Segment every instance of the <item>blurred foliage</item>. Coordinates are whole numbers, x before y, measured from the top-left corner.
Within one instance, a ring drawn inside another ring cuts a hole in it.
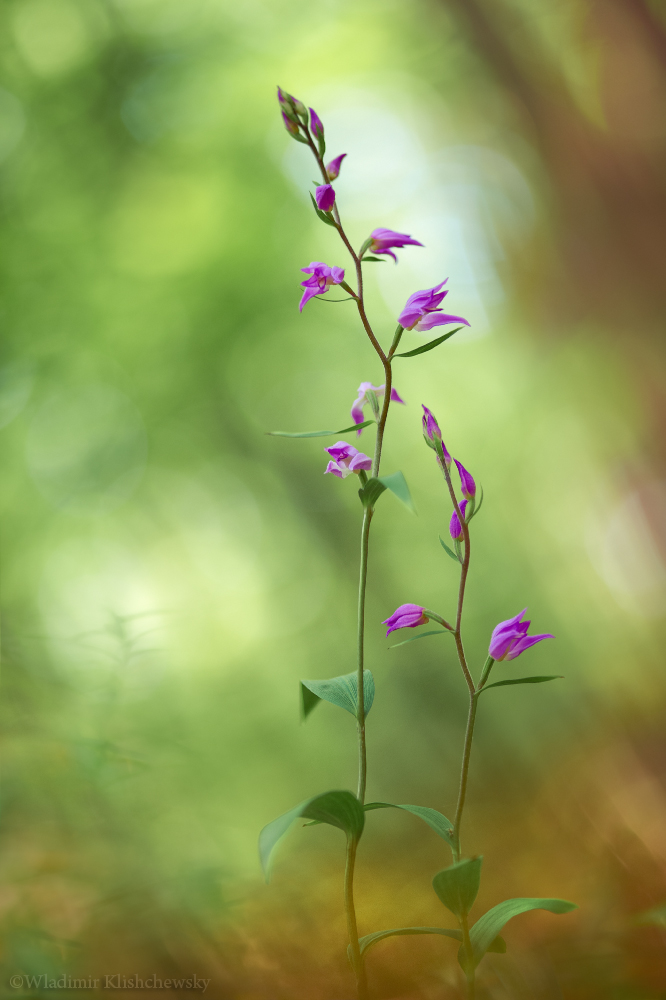
[[[348,152],[337,187],[341,209],[358,244],[375,225],[403,229],[424,242],[368,276],[370,310],[386,341],[407,294],[450,275],[450,306],[473,325],[429,355],[396,362],[396,384],[407,405],[392,410],[384,470],[403,469],[417,506],[414,518],[388,493],[379,503],[371,549],[368,656],[378,689],[369,727],[370,797],[453,809],[466,694],[450,648],[432,640],[389,651],[379,622],[405,600],[449,609],[457,573],[437,542],[451,514],[429,451],[420,445],[420,402],[433,407],[448,445],[484,486],[486,501],[476,526],[466,643],[478,670],[493,626],[528,605],[535,628],[558,636],[529,653],[524,672],[565,674],[557,685],[500,688],[484,698],[473,761],[466,844],[486,857],[479,912],[509,895],[558,895],[581,903],[574,917],[529,916],[507,930],[508,954],[484,959],[487,997],[643,1000],[665,996],[664,928],[633,920],[666,900],[666,758],[663,667],[666,540],[663,244],[666,237],[666,35],[660,5],[638,0],[503,1],[291,0],[12,0],[1,7],[0,182],[3,355],[1,371],[5,785],[3,877],[4,974],[178,973],[212,976],[216,996],[249,1000],[348,996],[341,897],[341,834],[329,829],[296,830],[279,851],[272,886],[262,885],[255,838],[262,824],[319,790],[354,786],[354,721],[329,704],[298,725],[298,679],[341,675],[353,668],[359,505],[352,483],[322,478],[325,441],[269,438],[265,431],[345,426],[358,383],[381,374],[350,307],[313,302],[298,316],[299,268],[316,258],[345,266],[333,233],[317,221],[305,196],[312,165],[281,128],[274,95],[277,82],[316,107],[326,125],[329,153]],[[447,859],[431,830],[406,815],[383,809],[369,819],[361,851],[358,893],[361,934],[402,923],[437,924],[440,908],[429,881]],[[377,997],[456,997],[455,948],[444,940],[391,940],[375,947],[369,965]],[[500,669],[518,676],[523,660]]]

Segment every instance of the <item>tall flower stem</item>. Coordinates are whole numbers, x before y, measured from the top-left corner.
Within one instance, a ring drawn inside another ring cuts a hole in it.
[[[453,838],[453,848],[454,862],[459,861],[461,852],[460,835],[460,829],[465,802],[472,745],[478,700],[478,691],[470,695],[470,699],[464,745],[459,789],[457,806],[454,821]]]
[[[365,507],[362,521],[358,605],[357,650],[357,707],[358,779],[357,797],[362,804],[365,799],[367,772],[367,760],[365,726],[364,667],[365,608],[370,528],[373,515],[373,507]],[[368,337],[384,369],[385,383],[383,403],[377,422],[377,428],[371,475],[376,478],[379,473],[385,428],[391,401],[392,379],[391,360],[402,335],[402,327],[398,326],[388,355],[384,352],[372,329],[365,310],[362,265],[362,260],[353,248],[342,225],[337,205],[333,206],[333,216],[337,230],[354,263],[357,282],[357,290],[354,296],[361,321]],[[354,901],[353,885],[356,855],[358,841],[349,838],[347,845],[345,880],[345,905],[353,966],[356,978],[358,1000],[367,1000],[367,984],[364,963],[360,951]],[[329,181],[325,165],[307,126],[301,122],[301,129],[316,160],[324,183]]]
[[[469,527],[457,499],[444,453],[440,445],[437,450],[441,466],[455,511],[462,529],[464,549],[459,584],[457,608],[454,636],[460,665],[468,687],[469,697],[469,705],[462,760],[459,789],[452,838],[452,850],[454,863],[459,861],[461,856],[461,843],[460,832],[466,796],[470,761],[479,693],[468,667],[463,644],[461,631],[465,592],[470,563],[471,551]],[[475,968],[469,964],[466,970],[467,992],[467,1000],[475,1000]],[[467,917],[465,914],[461,920],[464,952],[471,958],[471,947]],[[488,674],[484,668],[484,681]]]
[[[358,784],[357,797],[363,803],[365,799],[367,767],[367,760],[365,734],[364,670],[364,653],[365,607],[370,525],[373,512],[367,507],[364,512],[362,525],[358,601],[357,662],[357,686],[358,694],[357,727],[359,757],[358,772]]]
[[[360,952],[359,941],[354,902],[353,885],[356,855],[358,840],[348,836],[347,845],[344,889],[345,899],[345,906],[350,944],[352,963],[356,980],[358,1000],[367,1000],[368,996],[366,974],[363,959]]]

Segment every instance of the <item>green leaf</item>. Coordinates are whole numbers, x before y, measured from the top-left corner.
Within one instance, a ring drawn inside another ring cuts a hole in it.
[[[465,518],[468,523],[478,514],[482,506],[484,498],[484,494],[483,487],[479,485],[480,493],[480,498],[478,504],[475,504],[474,508],[472,512],[468,517],[466,512]]]
[[[405,804],[394,804],[382,802],[367,803],[363,808],[367,811],[388,808],[400,809],[411,813],[421,819],[435,832],[452,847],[453,824],[443,814],[432,808]]]
[[[359,944],[361,956],[373,945],[381,940],[392,936],[407,935],[435,934],[448,937],[458,941],[462,941],[462,932],[457,929],[449,929],[434,927],[408,927],[381,931],[372,933],[359,938]]]
[[[433,630],[420,633],[391,646],[388,648],[396,648],[405,644],[430,636],[442,634],[448,634],[452,635],[453,633],[446,629],[442,629],[440,630]]]
[[[514,685],[523,684],[534,684],[546,682],[555,679],[563,679],[563,675],[539,675],[521,678],[505,680],[497,682],[487,685],[482,688],[480,693],[493,687]]]
[[[538,898],[516,898],[503,901],[484,914],[473,926],[470,931],[470,939],[472,947],[474,968],[479,963],[486,952],[490,950],[490,946],[508,921],[519,914],[537,909],[542,909],[557,914],[564,914],[578,907],[575,903],[560,899]]]
[[[435,875],[432,884],[436,893],[445,906],[459,918],[467,914],[473,905],[479,888],[482,862],[483,858],[480,856],[475,858],[462,860],[444,869]]]
[[[387,488],[379,479],[372,477],[367,482],[363,488],[358,491],[362,503],[364,507],[373,507],[379,497]]]
[[[267,882],[269,878],[269,864],[272,853],[277,843],[296,818],[303,817],[334,826],[344,831],[350,838],[359,839],[363,831],[365,816],[362,805],[351,792],[334,790],[307,799],[292,809],[265,826],[259,835],[259,854],[262,867]]]
[[[299,432],[295,433],[289,432],[267,432],[267,436],[276,436],[288,438],[311,438],[329,436],[334,436],[349,433],[353,431],[360,430],[376,422],[373,418],[361,423],[350,426],[340,430],[326,430],[310,432]]]
[[[314,197],[311,192],[309,192],[313,206],[318,217],[326,224],[337,228],[337,226],[330,212],[326,213],[319,209],[317,205]]]
[[[365,256],[362,258],[362,262],[386,262],[385,259],[373,256]]]
[[[446,334],[434,340],[411,351],[394,355],[397,357],[413,357],[427,352],[432,350],[451,337],[464,327],[461,326]]]
[[[458,929],[449,929],[434,927],[407,927],[381,931],[366,935],[359,939],[361,956],[372,946],[379,941],[392,936],[434,934],[448,937],[460,942],[462,941],[462,931]],[[502,937],[498,936],[491,944],[487,950],[491,952],[506,953],[506,943]],[[348,946],[348,952],[352,950]]]
[[[387,476],[380,477],[379,481],[384,487],[392,492],[412,513],[416,513],[412,498],[405,478],[402,472],[400,471]]]
[[[440,543],[447,554],[451,558],[458,563],[460,562],[457,556],[453,551],[443,540],[440,535],[439,537]]]
[[[329,679],[315,680],[301,680],[301,700],[303,717],[305,720],[321,699],[340,707],[356,717],[358,709],[358,695],[357,676],[356,671],[348,674]],[[375,689],[374,679],[370,670],[366,669],[364,673],[364,701],[365,717],[369,712],[374,701]]]

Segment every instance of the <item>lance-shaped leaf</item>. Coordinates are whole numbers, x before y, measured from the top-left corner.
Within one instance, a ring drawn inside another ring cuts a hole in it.
[[[491,688],[502,686],[507,686],[523,684],[535,684],[542,683],[556,679],[563,679],[563,675],[538,675],[514,679],[510,679],[496,682],[484,686],[481,691],[489,690]]]
[[[327,679],[307,680],[301,680],[301,703],[303,719],[307,718],[311,712],[322,699],[329,702],[356,716],[358,711],[358,684],[356,671],[349,674]],[[365,669],[363,687],[365,717],[369,712],[373,704],[375,693],[375,686],[373,676],[369,669]]]
[[[421,935],[425,934],[445,936],[460,942],[462,941],[462,931],[458,929],[453,929],[434,927],[418,927],[411,927],[391,929],[365,935],[359,939],[359,948],[362,955],[373,945],[379,941],[392,936],[413,935]],[[502,937],[498,936],[491,944],[487,950],[491,952],[506,953],[506,943]]]
[[[399,471],[389,475],[380,477],[379,482],[399,499],[412,513],[416,513],[415,507],[405,478],[402,472]]]
[[[390,929],[372,933],[359,938],[359,948],[362,955],[372,946],[379,941],[392,936],[434,934],[448,937],[460,942],[462,939],[462,932],[457,929],[450,929],[435,927],[427,927],[411,927]]]
[[[522,913],[538,909],[543,909],[555,914],[563,914],[577,908],[576,904],[562,899],[540,898],[516,898],[503,901],[484,914],[470,929],[470,940],[472,948],[472,959],[474,968],[479,963],[507,922],[514,917]]]
[[[460,561],[458,557],[455,552],[453,552],[451,548],[446,544],[440,536],[439,537],[440,543],[447,554],[450,558],[459,563]]]
[[[394,804],[382,802],[371,802],[364,806],[366,811],[389,808],[400,809],[409,812],[421,819],[449,845],[453,847],[453,824],[443,814],[432,808],[406,804]]]
[[[368,420],[339,430],[325,430],[309,432],[296,432],[298,433],[275,431],[277,432],[266,432],[270,436],[277,436],[289,438],[311,438],[329,436],[334,436],[353,432],[364,428],[376,422],[373,418]]]
[[[349,791],[334,790],[307,799],[265,826],[259,835],[259,854],[262,867],[267,882],[269,877],[269,864],[272,853],[277,843],[286,832],[294,820],[301,817],[332,825],[344,831],[348,837],[358,840],[362,834],[365,818],[363,807],[357,798]]]
[[[382,263],[386,262],[385,259],[373,256],[364,256],[361,258],[362,262],[382,262]]]
[[[441,629],[437,630],[433,630],[421,633],[410,637],[400,642],[389,647],[390,648],[396,648],[403,645],[429,636],[445,634],[453,635],[452,631],[445,629]]]
[[[476,898],[479,888],[482,862],[483,858],[480,856],[475,858],[462,860],[437,873],[432,882],[434,890],[444,905],[460,919],[468,913]]]
[[[397,357],[413,357],[427,352],[432,350],[451,337],[464,327],[461,326],[446,334],[434,340],[411,351],[394,355]]]

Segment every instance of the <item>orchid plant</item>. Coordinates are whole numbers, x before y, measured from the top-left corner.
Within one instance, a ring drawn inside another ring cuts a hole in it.
[[[451,621],[430,609],[413,603],[401,604],[386,620],[387,633],[435,622],[441,627],[412,636],[405,642],[435,634],[451,634],[470,698],[457,802],[453,822],[433,807],[367,801],[366,719],[372,707],[375,690],[373,675],[364,662],[366,587],[371,524],[381,495],[388,490],[413,511],[409,489],[401,471],[380,475],[383,443],[391,403],[404,404],[393,384],[393,362],[398,358],[411,358],[434,350],[469,323],[464,317],[443,312],[446,279],[434,287],[414,292],[406,301],[388,350],[383,347],[367,316],[364,294],[363,267],[389,256],[397,263],[395,250],[423,245],[408,234],[377,227],[356,251],[343,227],[333,182],[338,178],[345,153],[325,164],[325,128],[317,113],[278,87],[278,99],[285,127],[293,139],[309,147],[323,181],[310,196],[318,218],[337,232],[353,263],[355,289],[346,281],[344,268],[316,261],[301,269],[306,274],[299,309],[338,285],[355,304],[364,331],[373,346],[383,371],[383,383],[362,382],[351,409],[352,424],[337,431],[271,432],[281,437],[310,438],[355,434],[359,438],[370,425],[377,429],[371,457],[342,439],[324,450],[330,458],[324,472],[341,479],[356,475],[362,511],[357,626],[357,664],[354,672],[332,678],[301,681],[301,709],[305,719],[322,699],[350,712],[357,719],[358,781],[356,792],[335,789],[310,797],[264,827],[259,839],[260,857],[267,879],[273,847],[298,817],[340,828],[346,836],[344,895],[348,932],[348,954],[355,979],[358,1000],[369,998],[365,963],[368,950],[383,939],[398,935],[437,934],[459,942],[458,961],[464,973],[468,1000],[475,997],[475,970],[487,951],[504,952],[507,946],[499,933],[509,919],[523,912],[540,908],[560,915],[573,909],[575,904],[555,898],[519,898],[502,901],[470,924],[470,915],[479,887],[483,857],[464,857],[461,832],[476,717],[480,696],[495,687],[555,680],[555,676],[532,676],[488,682],[495,663],[513,659],[551,635],[528,635],[530,622],[523,619],[527,609],[496,626],[490,638],[489,653],[476,682],[466,657],[462,633],[463,610],[471,555],[471,523],[482,507],[475,480],[465,466],[448,452],[435,416],[423,405],[422,430],[426,445],[433,450],[453,510],[449,530],[452,547],[439,537],[444,550],[460,567],[457,607]],[[402,809],[425,822],[449,846],[452,863],[433,876],[432,885],[437,896],[457,920],[458,927],[404,927],[359,934],[354,899],[354,880],[357,852],[368,812],[388,808]],[[398,354],[404,330],[424,331],[459,324],[423,346]],[[460,484],[459,499],[451,472],[455,464]],[[367,406],[372,416],[365,420]]]

